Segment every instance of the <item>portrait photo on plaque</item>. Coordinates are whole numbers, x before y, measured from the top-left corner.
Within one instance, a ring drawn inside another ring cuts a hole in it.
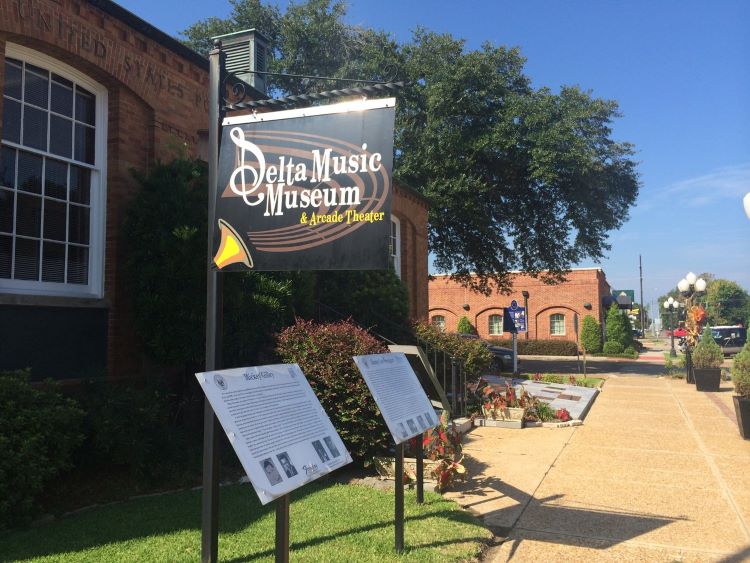
[[[277,364],[197,373],[196,377],[200,384],[261,502],[265,504],[352,461],[351,457],[300,368],[297,364]]]

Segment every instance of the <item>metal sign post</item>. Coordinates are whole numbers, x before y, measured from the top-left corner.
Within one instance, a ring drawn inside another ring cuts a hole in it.
[[[219,474],[219,453],[218,440],[221,434],[218,421],[207,398],[204,403],[203,481],[202,498],[202,529],[201,560],[205,563],[214,563],[218,561],[218,496]],[[208,215],[208,258],[212,255],[213,233],[211,225],[215,224],[217,179],[218,169],[219,129],[222,116],[221,101],[223,97],[220,88],[222,81],[224,55],[221,50],[221,42],[214,42],[214,48],[209,55],[209,135],[208,180],[209,184]],[[222,287],[222,274],[207,265],[207,289],[205,366],[207,372],[221,368]]]
[[[275,559],[276,563],[289,563],[289,512],[290,502],[289,495],[287,494],[275,500],[276,508],[276,527],[275,550]]]
[[[395,472],[395,514],[394,518],[395,532],[395,549],[397,553],[402,553],[404,548],[404,482],[403,478],[404,472],[404,447],[403,443],[399,443],[396,447]]]
[[[416,445],[415,449],[416,465],[416,500],[417,504],[424,504],[424,481],[423,476],[424,468],[423,435],[415,437]]]

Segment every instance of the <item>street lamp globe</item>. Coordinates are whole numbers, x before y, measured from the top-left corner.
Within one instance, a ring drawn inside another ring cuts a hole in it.
[[[749,220],[750,218],[750,192],[749,192],[744,196],[743,200],[743,204],[745,212]]]
[[[688,291],[690,287],[690,282],[686,279],[684,278],[678,282],[677,286],[680,292],[684,293]]]
[[[707,285],[705,280],[701,278],[700,278],[696,280],[695,284],[695,288],[697,292],[704,292],[706,289],[706,285]]]
[[[693,272],[689,272],[686,276],[685,278],[689,285],[693,285],[696,283],[697,277]]]

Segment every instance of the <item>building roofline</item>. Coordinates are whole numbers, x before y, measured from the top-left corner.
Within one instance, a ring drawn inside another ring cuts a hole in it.
[[[208,71],[209,69],[209,61],[204,57],[183,44],[179,41],[134,14],[121,6],[110,0],[87,0],[89,4],[101,10],[114,18],[118,19],[133,29],[174,52],[181,57],[191,62],[202,69]]]
[[[429,199],[415,188],[401,180],[397,178],[393,179],[394,184],[398,186],[399,189],[402,189],[418,199],[424,203],[429,207],[432,205]]]
[[[572,268],[568,271],[599,271],[604,273],[602,268],[598,267],[581,267],[579,268]],[[522,274],[529,275],[527,272],[519,270],[512,270],[506,273],[515,274]],[[453,274],[448,273],[443,274],[430,274],[431,277],[448,277]],[[547,272],[547,270],[543,270],[539,272],[542,273]],[[471,276],[476,275],[476,273],[472,271]]]

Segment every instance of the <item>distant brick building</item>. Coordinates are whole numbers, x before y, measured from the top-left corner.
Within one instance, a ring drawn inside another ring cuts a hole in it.
[[[109,0],[0,0],[0,141],[0,370],[31,366],[36,377],[74,378],[104,374],[122,375],[139,371],[143,359],[123,278],[124,252],[119,238],[125,207],[139,188],[129,170],[147,171],[155,160],[170,161],[175,146],[185,146],[195,157],[204,151],[208,117],[208,60]],[[408,187],[395,186],[393,204],[394,262],[409,291],[411,317],[427,317],[427,201]]]
[[[579,332],[585,315],[591,315],[601,323],[605,320],[608,305],[612,302],[611,289],[601,268],[586,269],[574,269],[567,276],[567,281],[557,285],[548,285],[523,273],[513,274],[513,292],[508,295],[494,294],[487,296],[473,292],[450,280],[448,276],[435,276],[429,283],[429,316],[432,323],[444,326],[446,331],[454,333],[461,317],[466,316],[482,338],[503,338],[502,323],[503,309],[508,308],[514,299],[520,307],[524,305],[523,291],[528,292],[528,339],[558,338],[575,341],[574,316],[579,315]]]

